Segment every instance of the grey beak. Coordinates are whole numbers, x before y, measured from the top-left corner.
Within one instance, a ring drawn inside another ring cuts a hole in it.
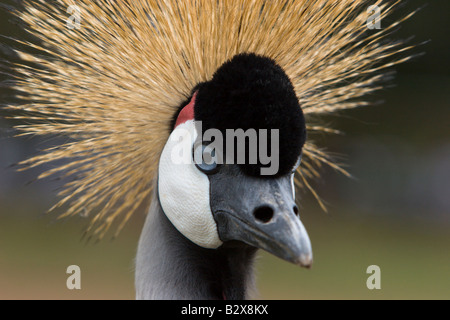
[[[250,245],[267,251],[282,259],[304,267],[310,267],[312,263],[312,251],[309,237],[297,214],[298,210],[295,204],[290,177],[270,178],[244,176],[235,165],[226,165],[217,173],[211,176],[211,208],[217,223],[219,235],[222,241],[238,240]]]

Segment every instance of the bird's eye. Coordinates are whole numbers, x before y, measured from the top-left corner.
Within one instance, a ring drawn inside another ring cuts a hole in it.
[[[201,171],[207,174],[212,174],[217,172],[219,166],[218,161],[218,155],[215,149],[209,146],[203,144],[194,145],[194,162],[197,168]]]

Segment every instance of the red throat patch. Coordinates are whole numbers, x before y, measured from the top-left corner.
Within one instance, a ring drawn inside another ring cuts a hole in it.
[[[194,120],[194,107],[197,94],[197,92],[195,92],[189,104],[184,107],[179,114],[176,121],[175,128],[184,123],[190,120]]]

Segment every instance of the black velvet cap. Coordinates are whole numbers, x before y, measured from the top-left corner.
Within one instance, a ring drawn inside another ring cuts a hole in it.
[[[224,135],[227,129],[241,129],[245,131],[251,128],[256,129],[279,129],[279,169],[276,176],[288,174],[292,171],[299,158],[306,139],[305,119],[291,81],[281,67],[273,59],[249,53],[236,56],[222,65],[213,76],[212,80],[199,85],[194,110],[195,121],[202,121],[203,132],[212,128],[219,129]],[[259,175],[262,164],[258,160],[257,164],[245,164],[241,166],[245,173],[251,175]]]

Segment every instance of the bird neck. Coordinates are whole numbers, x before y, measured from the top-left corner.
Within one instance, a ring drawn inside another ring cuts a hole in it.
[[[136,286],[137,299],[221,299],[233,300],[248,299],[254,291],[254,279],[253,264],[257,250],[242,243],[227,243],[216,249],[207,249],[199,247],[186,238],[173,226],[164,213],[157,197],[154,197],[139,241],[136,264],[135,286]]]

